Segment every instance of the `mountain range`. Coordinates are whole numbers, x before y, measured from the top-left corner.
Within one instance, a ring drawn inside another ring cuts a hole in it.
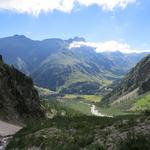
[[[5,59],[11,66],[5,64],[1,55],[0,56],[0,120],[8,121],[17,125],[25,125],[25,127],[13,136],[0,137],[0,148],[7,149],[83,149],[105,149],[103,150],[114,149],[118,150],[127,149],[149,149],[150,145],[149,139],[150,135],[150,122],[149,111],[138,113],[138,110],[149,110],[150,104],[150,55],[145,56],[148,53],[134,54],[124,54],[118,51],[110,53],[96,53],[94,49],[90,47],[69,48],[69,43],[75,40],[85,40],[82,38],[78,38],[66,40],[56,39],[50,39],[42,41],[34,41],[29,39],[24,36],[17,36],[0,39],[0,53],[4,55]],[[81,95],[85,97],[83,99],[80,94],[86,93],[94,94],[102,90],[104,95],[104,88],[111,92],[102,98],[98,95]],[[118,114],[116,117],[112,111],[110,116],[102,111],[112,110],[115,108]],[[50,98],[46,97],[53,94],[54,101]],[[51,91],[46,88],[60,92],[60,94]],[[40,91],[41,101],[36,90]],[[0,129],[5,131],[7,126]],[[111,107],[97,107],[102,105]],[[67,93],[80,93],[78,94],[65,94]],[[124,110],[126,115],[121,115]],[[34,84],[32,80],[29,76],[33,77]],[[6,122],[1,122],[2,123],[6,126]],[[98,101],[94,101],[97,97]],[[45,94],[42,98],[43,93]],[[16,68],[20,70],[19,72]]]
[[[84,46],[76,48],[69,48],[69,45],[73,42],[78,41],[82,41],[86,42],[84,38],[74,37],[76,38],[66,40],[58,39],[48,39],[40,41],[36,40],[32,40],[28,38],[23,35],[15,35],[15,36],[3,38],[0,39],[0,54],[2,54],[6,63],[10,64],[21,71],[32,77],[35,84],[40,87],[47,88],[54,91],[58,91],[62,93],[79,93],[94,94],[104,90],[106,86],[117,80],[122,78],[132,67],[144,57],[148,53],[137,53],[125,54],[118,51],[114,52],[109,52],[97,53],[93,47],[88,47]]]

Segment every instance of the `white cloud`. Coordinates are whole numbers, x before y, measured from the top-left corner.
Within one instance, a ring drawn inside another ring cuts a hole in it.
[[[95,4],[100,6],[105,10],[111,10],[111,11],[115,8],[117,7],[124,8],[129,4],[131,3],[135,3],[137,1],[135,0],[75,0],[77,1],[81,4],[86,5],[84,6],[89,6]]]
[[[74,41],[76,42],[71,43],[69,47],[70,49],[74,48],[78,48],[86,46],[86,47],[90,47],[94,48],[96,52],[100,53],[101,52],[112,52],[119,51],[123,53],[137,53],[146,52],[150,52],[150,50],[140,50],[132,48],[129,44],[121,42],[115,41],[109,41],[96,43],[92,42],[78,42]]]
[[[19,13],[26,13],[34,15],[38,15],[42,12],[47,13],[47,12],[51,12],[55,10],[59,10],[65,12],[71,12],[76,4],[77,3],[80,5],[86,6],[87,7],[95,4],[96,5],[100,6],[103,10],[107,10],[111,11],[116,8],[118,7],[123,9],[129,4],[134,3],[137,1],[135,0],[0,0],[0,10],[8,10],[15,11]]]

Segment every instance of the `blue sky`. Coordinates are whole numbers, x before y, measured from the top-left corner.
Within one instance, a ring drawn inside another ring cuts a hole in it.
[[[28,9],[25,4],[20,5],[16,8],[14,8],[15,4],[14,0],[8,0],[3,5],[3,0],[0,0],[0,37],[4,37],[9,36],[16,34],[22,34],[33,39],[59,38],[68,39],[77,36],[83,36],[87,41],[92,42],[118,41],[120,42],[127,43],[132,47],[140,49],[150,49],[150,1],[148,0],[131,0],[132,2],[130,4],[130,0],[127,0],[126,6],[119,4],[119,3],[115,5],[109,4],[109,1],[103,2],[104,0],[100,3],[98,1],[86,0],[90,3],[86,4],[85,0],[81,0],[82,4],[78,3],[74,3],[73,6],[65,5],[61,8],[53,7],[48,10],[43,10],[44,4],[42,8],[30,11],[32,8]],[[31,0],[33,7],[37,7],[33,5],[35,0]],[[11,5],[8,3],[12,1]],[[46,1],[51,1],[49,0],[43,0]],[[120,0],[116,0],[119,2]]]

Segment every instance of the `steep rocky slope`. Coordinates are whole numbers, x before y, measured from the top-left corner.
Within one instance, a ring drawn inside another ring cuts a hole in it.
[[[24,121],[28,118],[32,118],[31,119],[35,118],[44,117],[44,114],[42,110],[41,110],[39,98],[38,94],[33,85],[32,79],[28,77],[14,68],[15,67],[11,67],[3,63],[2,56],[0,56],[0,119],[9,121],[14,122],[20,122]]]
[[[146,57],[133,68],[119,84],[115,87],[113,91],[104,97],[102,101],[103,104],[113,103],[121,101],[132,98],[132,99],[138,96],[139,95],[143,94],[149,91],[150,91],[150,55],[149,55]]]

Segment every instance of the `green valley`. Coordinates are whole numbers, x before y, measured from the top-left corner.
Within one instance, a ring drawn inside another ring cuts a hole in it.
[[[150,0],[0,0],[0,150],[150,150],[150,18]]]

